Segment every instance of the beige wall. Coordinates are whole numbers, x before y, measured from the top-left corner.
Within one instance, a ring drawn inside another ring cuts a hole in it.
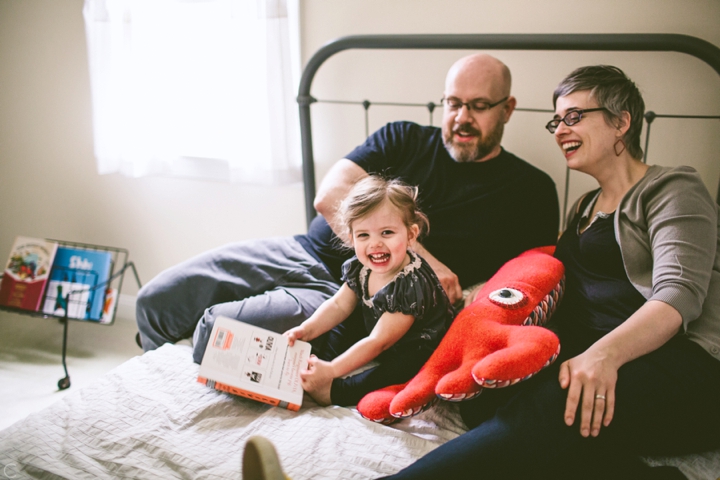
[[[302,186],[268,188],[213,182],[157,178],[130,179],[117,175],[97,176],[93,155],[89,82],[81,0],[0,0],[0,258],[8,251],[15,235],[56,238],[128,248],[144,282],[165,268],[201,251],[235,240],[300,233],[305,226]],[[716,0],[585,0],[567,1],[403,0],[301,0],[303,56],[305,60],[324,43],[339,36],[370,33],[685,33],[720,46],[720,3]],[[720,77],[700,60],[681,54],[493,52],[510,66],[514,75],[514,93],[523,108],[551,108],[551,91],[560,79],[578,65],[608,62],[619,66],[640,84],[649,108],[660,113],[720,115]],[[311,93],[321,99],[424,102],[440,99],[446,67],[465,52],[383,52],[354,51],[337,54],[319,71]],[[717,121],[657,120],[652,129],[650,162],[664,164],[690,163],[700,169],[714,197],[720,175],[720,126]],[[315,105],[312,110],[318,176],[364,138],[362,108]],[[505,147],[552,173],[563,194],[564,163],[550,135],[542,129],[548,115],[517,112],[507,128]],[[426,123],[428,112],[376,107],[371,109],[371,130],[400,117]],[[571,198],[591,185],[587,180],[572,178]],[[134,293],[130,281],[125,293]]]

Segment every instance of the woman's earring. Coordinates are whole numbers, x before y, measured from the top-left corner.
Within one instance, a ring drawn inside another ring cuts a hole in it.
[[[622,138],[619,138],[614,145],[614,149],[616,156],[620,156],[625,150],[626,149],[626,145]],[[617,146],[620,145],[620,147]]]

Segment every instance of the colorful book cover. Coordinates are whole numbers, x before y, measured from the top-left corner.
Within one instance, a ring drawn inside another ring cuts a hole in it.
[[[102,314],[102,318],[100,323],[104,324],[108,324],[112,323],[114,316],[117,304],[118,298],[118,291],[116,288],[108,287],[105,290],[105,299]]]
[[[287,338],[280,334],[222,316],[216,319],[199,371],[198,382],[216,389],[294,411],[299,410],[302,403],[303,395],[299,372],[306,368],[311,349],[310,343],[298,340],[290,348]]]
[[[41,239],[18,236],[14,243],[0,285],[0,305],[33,311],[39,311],[45,289],[49,276],[50,269],[57,249],[57,243]]]
[[[102,322],[107,286],[103,284],[111,277],[112,263],[112,256],[111,252],[59,245],[57,251],[49,280],[42,312],[58,316],[63,316],[67,313],[68,318],[81,319]]]

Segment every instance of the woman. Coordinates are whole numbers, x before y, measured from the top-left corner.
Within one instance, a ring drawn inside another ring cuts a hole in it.
[[[594,66],[579,68],[564,79],[554,92],[555,117],[547,125],[571,168],[594,176],[601,188],[582,197],[571,210],[568,226],[558,243],[556,255],[566,265],[566,294],[553,320],[563,348],[560,360],[530,380],[503,390],[486,390],[477,399],[461,404],[461,414],[471,430],[427,455],[392,478],[578,478],[685,478],[676,467],[648,467],[638,456],[676,455],[716,448],[720,443],[720,264],[717,208],[697,173],[689,167],[668,168],[643,165],[640,143],[644,104],[636,85],[614,66]]]

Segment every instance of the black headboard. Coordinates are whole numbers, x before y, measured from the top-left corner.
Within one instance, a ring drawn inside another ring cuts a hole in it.
[[[315,100],[310,94],[310,88],[315,74],[324,61],[336,53],[350,49],[461,49],[484,50],[553,50],[576,51],[624,51],[679,52],[694,56],[707,63],[720,75],[720,48],[706,41],[688,35],[672,34],[453,34],[443,35],[364,35],[343,37],[327,43],[316,52],[307,63],[301,78],[297,100],[299,104],[306,217],[308,226],[316,214],[313,205],[315,193],[315,174],[311,127],[310,106]],[[716,199],[720,204],[720,184]]]

